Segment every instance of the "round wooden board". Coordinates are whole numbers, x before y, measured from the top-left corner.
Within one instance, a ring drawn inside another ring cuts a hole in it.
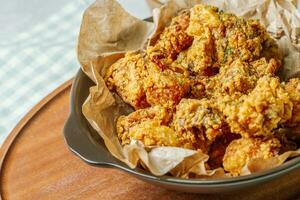
[[[173,199],[269,199],[287,199],[291,198],[295,199],[299,194],[299,189],[300,181],[297,174],[290,174],[286,179],[287,181],[278,181],[268,185],[235,194],[221,195],[203,195],[180,193],[163,189],[141,181],[119,170],[104,168],[92,167],[82,161],[70,151],[65,143],[62,132],[65,121],[69,113],[69,96],[71,81],[68,81],[44,99],[37,105],[22,119],[9,136],[3,145],[0,152],[0,193],[2,199],[18,199],[22,200],[27,199],[31,200],[42,199],[99,199],[103,200],[108,199]]]

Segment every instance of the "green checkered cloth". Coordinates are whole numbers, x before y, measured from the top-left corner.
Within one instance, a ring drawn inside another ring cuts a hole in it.
[[[80,67],[76,57],[76,43],[83,11],[88,5],[82,1],[72,1],[65,5],[46,20],[35,26],[32,30],[18,34],[12,41],[0,41],[0,100],[0,145],[8,134],[21,118],[36,104],[45,96],[61,84],[72,77]]]
[[[74,76],[79,67],[76,54],[76,45],[83,12],[95,0],[73,0],[63,6],[46,20],[42,21],[29,31],[20,33],[13,37],[14,39],[6,41],[0,41],[0,131],[0,146],[9,133],[22,117],[36,104],[44,97],[60,85]],[[152,15],[150,11],[146,0],[118,0],[128,12],[139,18],[146,18]],[[23,19],[15,19],[21,21]]]

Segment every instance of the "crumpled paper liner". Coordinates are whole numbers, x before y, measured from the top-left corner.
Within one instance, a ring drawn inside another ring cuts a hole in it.
[[[284,66],[280,73],[282,79],[285,80],[300,73],[300,46],[299,42],[300,30],[300,19],[295,6],[291,0],[265,1],[253,0],[237,0],[233,1],[221,0],[202,1],[196,0],[150,1],[154,6],[161,5],[161,7],[154,9],[153,14],[154,23],[145,22],[130,15],[114,0],[96,0],[84,13],[78,43],[78,57],[82,70],[97,84],[90,88],[90,93],[82,108],[83,114],[92,126],[100,135],[103,139],[107,148],[113,156],[127,164],[130,168],[135,168],[139,163],[153,174],[159,176],[169,173],[177,177],[189,178],[191,174],[195,177],[231,177],[223,169],[207,170],[205,166],[209,156],[198,151],[174,147],[146,147],[139,141],[134,140],[129,144],[122,147],[117,137],[115,124],[118,116],[128,114],[133,111],[131,107],[124,103],[119,96],[109,91],[105,84],[103,78],[109,66],[123,56],[125,52],[144,49],[148,43],[152,43],[158,38],[159,34],[177,12],[185,8],[189,8],[198,3],[206,3],[247,18],[257,18],[264,24],[270,34],[277,39],[280,50],[284,57]],[[245,175],[280,165],[290,157],[300,156],[300,149],[266,160],[253,159],[244,167],[241,175]]]

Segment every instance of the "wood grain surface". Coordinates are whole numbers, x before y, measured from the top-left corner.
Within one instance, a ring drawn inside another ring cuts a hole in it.
[[[189,194],[170,191],[164,189],[141,181],[119,170],[113,169],[93,167],[88,165],[82,161],[69,150],[65,144],[62,132],[63,126],[69,112],[69,96],[71,81],[68,81],[43,100],[28,113],[19,123],[9,136],[3,145],[0,152],[0,193],[2,199],[22,200],[51,199],[97,199],[104,200],[109,199],[136,200],[140,199],[151,200],[161,199],[177,200],[182,199],[186,200],[199,199],[240,199],[297,199],[300,195],[300,187],[299,172],[293,174],[289,174],[284,180],[278,180],[272,183],[238,193],[222,195],[215,194],[211,195]]]

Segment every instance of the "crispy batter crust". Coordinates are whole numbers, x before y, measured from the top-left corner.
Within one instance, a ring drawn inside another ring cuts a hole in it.
[[[161,72],[157,65],[151,63],[142,53],[127,53],[124,58],[121,59],[111,66],[106,76],[106,83],[110,90],[115,90],[122,97],[124,101],[132,106],[136,109],[139,109],[157,105],[162,105],[166,107],[172,107],[176,105],[185,94],[189,92],[190,86],[189,80],[184,72],[182,74],[168,69]]]
[[[293,108],[291,120],[290,118],[285,124],[286,126],[293,127],[299,125],[300,121],[300,80],[297,78],[292,78],[294,79],[290,79],[287,84],[284,85],[284,87],[286,91],[288,93],[293,104]]]
[[[197,100],[195,99],[182,99],[180,103],[177,105],[175,114],[173,120],[173,125],[176,131],[181,132],[192,130],[196,132],[200,135],[203,135],[208,144],[215,140],[216,137],[222,133],[222,128],[225,124],[224,118],[217,111],[212,104],[212,102],[206,99]]]
[[[143,88],[143,79],[147,76],[148,72],[146,68],[146,63],[145,59],[143,55],[139,53],[127,53],[124,58],[119,60],[111,66],[105,77],[106,83],[110,90],[116,90],[125,102],[131,105],[136,109],[144,108],[150,106],[146,100],[146,96],[145,92]]]
[[[230,126],[232,132],[239,133],[244,137],[261,136],[267,136],[272,135],[272,130],[278,127],[279,124],[285,122],[291,118],[293,105],[291,101],[287,92],[283,88],[280,83],[278,78],[268,76],[264,76],[258,80],[256,87],[248,94],[243,96],[237,100],[233,100],[229,97],[220,98],[219,108],[222,113],[226,116],[226,120]]]
[[[217,137],[213,143],[211,145],[208,154],[209,154],[209,158],[208,163],[210,167],[210,168],[214,169],[217,168],[222,167],[223,163],[223,158],[226,150],[228,146],[232,141],[240,138],[241,136],[237,134],[231,133],[229,127],[224,127],[223,130],[224,133]]]
[[[253,138],[243,138],[236,140],[232,141],[227,148],[223,160],[223,165],[225,170],[230,172],[235,175],[239,175],[243,167],[247,164],[250,159],[260,158],[267,159],[278,155],[281,145],[278,139],[274,138],[269,139]]]
[[[177,57],[180,52],[190,47],[193,41],[193,37],[189,36],[186,31],[189,24],[190,13],[187,10],[178,16],[173,18],[171,24],[163,30],[159,38],[154,45],[148,46],[147,50],[147,54],[148,54],[151,61],[156,64],[162,69],[168,68],[168,67]]]
[[[131,140],[140,140],[147,146],[173,146],[199,150],[209,155],[208,167],[212,169],[223,166],[228,172],[237,175],[241,172],[241,168],[252,158],[269,158],[291,149],[295,149],[296,144],[285,134],[278,135],[275,129],[281,126],[295,127],[300,121],[300,79],[292,79],[287,83],[281,83],[275,75],[281,65],[281,59],[276,42],[269,35],[257,20],[246,20],[229,13],[224,12],[214,7],[200,4],[191,9],[180,12],[162,32],[157,39],[152,41],[144,51],[130,52],[111,66],[106,75],[105,80],[109,89],[118,93],[122,99],[137,110],[127,116],[119,116],[117,123],[117,130],[118,136],[123,145],[129,144]]]
[[[127,116],[122,116],[118,118],[117,124],[117,128],[118,136],[121,141],[123,145],[128,144],[134,139],[142,141],[146,146],[175,146],[193,149],[194,147],[194,138],[192,134],[186,134],[184,138],[168,125],[170,121],[172,116],[172,112],[164,107],[158,106],[155,106],[147,108],[138,110],[132,113]]]
[[[239,96],[249,93],[255,86],[258,78],[257,72],[247,63],[243,62],[239,59],[238,59],[232,63],[221,68],[219,73],[212,77],[199,77],[193,80],[192,84],[194,84],[191,91],[191,95],[200,98],[206,97],[207,98],[218,98],[221,96],[230,95],[230,96],[234,95]]]
[[[186,94],[189,92],[190,86],[189,80],[184,74],[178,73],[168,69],[161,72],[157,68],[156,66],[152,65],[148,67],[149,74],[144,80],[144,87],[146,94],[146,98],[147,102],[151,105],[162,105],[170,108],[175,106],[184,96]]]
[[[223,67],[223,65],[229,64],[238,59],[247,62],[252,62],[262,57],[266,57],[268,61],[272,58],[272,69],[268,70],[274,72],[279,68],[281,64],[277,46],[273,39],[270,38],[265,29],[261,26],[257,20],[246,20],[225,12],[221,11],[214,7],[200,4],[191,9],[190,23],[187,29],[188,34],[194,37],[194,40],[192,46],[178,55],[178,63],[190,70],[190,71],[199,75],[204,75],[211,76],[207,72],[216,71],[212,69]],[[263,73],[266,70],[262,69]]]

